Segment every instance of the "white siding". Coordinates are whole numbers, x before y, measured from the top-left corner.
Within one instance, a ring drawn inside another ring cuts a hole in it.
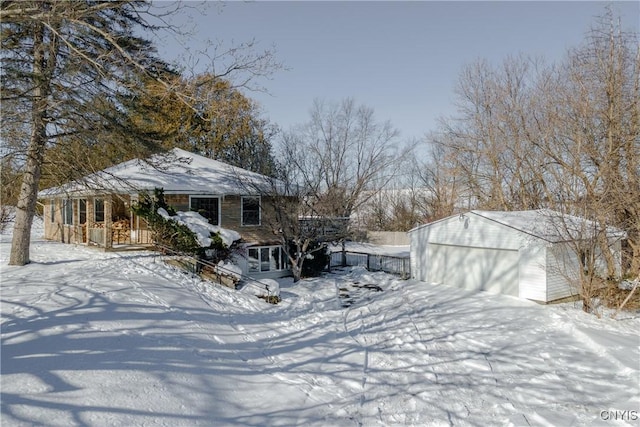
[[[620,276],[622,268],[622,264],[621,253],[622,253],[620,240],[614,241],[610,239],[608,244],[615,264],[615,272],[616,276]],[[604,277],[608,276],[608,268],[605,256],[603,254],[601,249],[598,246],[596,249],[595,269],[596,267],[596,272]]]
[[[616,275],[619,276],[622,274],[622,247],[621,240],[615,240],[617,241],[611,243],[611,248],[616,266]]]
[[[532,300],[546,302],[547,298],[546,245],[542,244],[532,244],[520,249],[519,270],[519,297]]]
[[[529,236],[516,230],[502,225],[472,213],[468,213],[461,216],[453,216],[413,230],[409,233],[411,244],[410,254],[411,258],[412,277],[419,280],[427,281],[430,264],[428,244],[440,244],[453,246],[508,250],[518,250],[524,245],[528,244]]]
[[[465,289],[518,296],[518,264],[519,256],[518,251],[435,244],[430,244],[427,250],[431,261],[428,271],[428,282],[453,286]]]
[[[579,294],[580,267],[582,268],[581,264],[575,249],[570,243],[555,243],[552,250],[548,251],[547,260],[547,301],[551,301],[569,296]],[[606,262],[601,254],[599,249],[596,248],[596,271],[601,274],[606,275],[607,271]],[[616,265],[618,271],[621,267],[620,259],[621,253],[620,242],[612,243],[611,248]]]
[[[574,295],[578,293],[579,272],[580,264],[575,252],[571,250],[570,246],[565,243],[555,243],[547,252],[547,297],[546,301],[552,301]]]
[[[429,262],[427,256],[427,248],[428,240],[422,237],[422,234],[418,233],[410,233],[410,255],[411,277],[418,280],[423,281],[427,281],[427,273]]]

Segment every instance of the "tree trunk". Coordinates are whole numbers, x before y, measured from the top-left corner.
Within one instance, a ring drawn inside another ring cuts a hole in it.
[[[631,248],[631,258],[629,271],[633,274],[640,274],[640,243],[639,243],[632,239],[628,239],[628,243]]]
[[[293,283],[296,283],[301,280],[301,267],[300,267],[296,264],[292,264]]]
[[[42,24],[37,24],[34,35],[33,79],[34,83],[32,107],[31,132],[22,184],[16,207],[16,214],[9,265],[24,265],[30,262],[30,248],[31,228],[36,207],[38,187],[40,178],[45,144],[47,139],[46,128],[46,120],[49,73],[45,73],[46,65],[45,53],[44,30]]]
[[[38,184],[40,176],[42,156],[42,147],[35,146],[33,134],[28,155],[27,161],[19,198],[17,203],[15,221],[9,265],[24,265],[30,262],[30,248],[31,228],[36,207]]]

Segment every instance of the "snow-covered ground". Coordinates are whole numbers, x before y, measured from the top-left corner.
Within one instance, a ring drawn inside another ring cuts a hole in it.
[[[23,267],[8,267],[9,235],[0,240],[1,308],[1,426],[198,426],[509,426],[600,426],[637,425],[640,421],[640,354],[639,343],[640,317],[632,315],[616,321],[587,315],[570,305],[542,306],[513,298],[401,280],[383,273],[370,273],[357,268],[293,284],[290,279],[280,280],[282,302],[274,306],[250,295],[209,284],[164,264],[161,258],[150,252],[101,252],[94,249],[39,240],[32,242],[32,263]],[[356,302],[345,309],[341,295],[348,293]],[[361,287],[376,284],[382,291]]]

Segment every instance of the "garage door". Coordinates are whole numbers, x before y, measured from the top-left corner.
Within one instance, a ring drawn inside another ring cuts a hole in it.
[[[442,284],[472,290],[479,290],[510,295],[518,296],[518,251],[468,247],[436,244],[428,244],[428,282]]]

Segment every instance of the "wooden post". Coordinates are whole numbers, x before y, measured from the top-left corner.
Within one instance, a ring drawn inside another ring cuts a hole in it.
[[[91,197],[86,199],[86,220],[85,224],[86,232],[86,244],[89,246],[91,242],[91,238],[90,229],[92,228],[95,221],[95,198]]]
[[[72,226],[74,238],[74,244],[78,244],[81,239],[82,234],[79,225],[80,201],[79,199],[72,199]]]
[[[112,229],[112,196],[105,196],[104,201],[104,244],[105,250],[111,249],[113,248]]]

